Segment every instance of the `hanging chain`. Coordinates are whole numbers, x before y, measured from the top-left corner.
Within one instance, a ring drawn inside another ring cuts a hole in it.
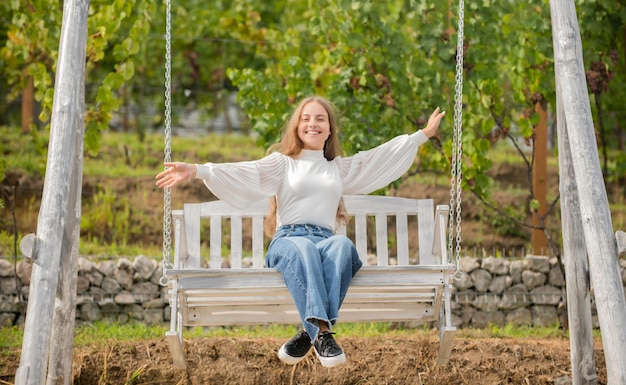
[[[454,251],[456,266],[456,270],[453,279],[460,280],[463,275],[460,269],[461,235],[461,202],[462,156],[462,113],[463,103],[462,99],[463,83],[464,30],[464,0],[459,0],[457,52],[456,58],[455,94],[454,117],[454,128],[452,149],[450,202],[449,223],[448,258],[452,257]]]
[[[165,136],[164,157],[164,162],[171,162],[171,0],[166,0],[166,6],[165,59],[165,111],[164,132]],[[171,216],[171,191],[169,187],[164,187],[163,247],[162,276],[159,282],[164,286],[168,284],[168,279],[166,275],[166,269],[172,267],[171,256],[171,227],[172,223]]]

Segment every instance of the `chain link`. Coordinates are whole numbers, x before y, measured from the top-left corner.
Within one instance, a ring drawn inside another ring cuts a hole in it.
[[[464,36],[464,0],[459,0],[456,64],[455,87],[454,124],[453,142],[452,146],[451,173],[450,203],[449,222],[448,258],[452,257],[454,250],[456,269],[453,279],[460,280],[463,275],[460,269],[461,235],[461,199],[462,161],[462,140],[463,76]]]
[[[171,162],[171,0],[166,0],[166,24],[165,39],[166,43],[165,50],[165,112],[164,131],[165,137],[164,144],[164,162]],[[172,267],[171,248],[171,191],[169,187],[164,187],[163,247],[162,276],[159,282],[164,286],[168,284],[168,279],[166,275],[166,269]]]

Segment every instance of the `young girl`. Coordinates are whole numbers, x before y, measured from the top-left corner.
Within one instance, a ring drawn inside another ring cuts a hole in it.
[[[281,141],[270,148],[266,157],[255,161],[203,165],[180,162],[165,163],[166,170],[157,175],[157,186],[170,188],[184,181],[199,178],[220,199],[238,207],[264,199],[270,199],[271,209],[265,227],[273,236],[266,255],[266,266],[281,272],[301,318],[303,329],[279,348],[278,356],[284,363],[295,364],[304,358],[312,346],[322,365],[326,367],[333,367],[346,361],[345,354],[333,338],[332,327],[338,319],[338,313],[352,279],[362,265],[353,243],[346,236],[334,234],[337,224],[346,222],[347,217],[341,198],[343,194],[367,194],[386,186],[404,174],[413,163],[419,146],[438,133],[440,121],[446,115],[437,108],[431,115],[425,128],[410,135],[401,135],[377,147],[350,157],[341,157],[335,110],[330,102],[319,96],[311,96],[301,101],[287,123]]]

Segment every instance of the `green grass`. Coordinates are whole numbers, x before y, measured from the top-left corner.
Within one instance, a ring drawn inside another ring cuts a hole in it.
[[[101,321],[96,323],[84,324],[75,328],[74,346],[100,346],[105,345],[112,341],[138,341],[163,338],[168,329],[167,325],[149,325],[138,322],[122,324]],[[257,338],[271,338],[288,339],[297,332],[298,326],[292,325],[273,324],[258,326],[201,327],[190,328],[184,332],[185,338],[209,338],[224,337]],[[457,333],[457,338],[471,339],[490,338],[569,338],[569,333],[558,326],[544,327],[516,326],[510,324],[500,327],[495,325],[484,329],[474,329],[468,328],[460,329]],[[417,329],[401,327],[401,324],[386,322],[365,322],[361,323],[339,323],[334,330],[343,337],[387,337],[418,334],[430,335],[438,331],[425,327]],[[0,329],[0,350],[7,348],[20,348],[23,337],[23,327],[12,327]],[[600,330],[594,330],[594,338],[600,338]]]
[[[104,133],[102,138],[100,151],[96,154],[85,153],[82,172],[87,176],[110,177],[130,177],[153,176],[161,166],[164,156],[164,135],[158,132],[147,134],[142,142],[136,134],[115,132]],[[213,160],[217,162],[257,159],[265,154],[265,150],[257,145],[253,137],[241,135],[226,135],[208,134],[204,136],[183,137],[173,136],[171,140],[171,151],[172,160],[179,160],[199,162],[205,162]],[[19,156],[5,156],[6,171],[20,171],[32,176],[44,175],[49,138],[49,131],[33,131],[29,134],[23,134],[19,128],[0,127],[4,139],[0,147],[0,154],[15,155],[15,148],[20,148]]]
[[[165,329],[163,325],[155,326],[137,322],[133,322],[125,324],[120,324],[101,321],[95,323],[83,324],[75,329],[75,333],[74,344],[78,346],[89,345],[98,345],[111,340],[118,341],[136,341],[162,337],[165,333]]]
[[[0,352],[5,348],[11,348],[21,346],[22,341],[23,337],[23,328],[18,326],[11,327],[0,328]]]
[[[74,344],[78,346],[89,345],[100,345],[112,340],[119,341],[136,341],[157,338],[163,338],[168,329],[168,325],[149,325],[138,322],[121,324],[102,321],[86,324],[76,327]],[[298,327],[293,325],[272,324],[268,325],[213,327],[198,327],[190,328],[184,331],[185,338],[209,337],[230,337],[263,338],[271,337],[282,338],[288,338],[297,332]],[[417,332],[413,329],[404,329],[395,327],[393,323],[346,323],[337,325],[336,331],[344,336],[357,337],[367,337],[387,335],[398,335]],[[0,348],[10,348],[19,347],[23,338],[23,327],[12,327],[0,329]]]
[[[479,329],[465,328],[459,331],[458,335],[467,338],[482,338],[484,337],[491,338],[568,338],[568,332],[556,325],[549,327],[518,326],[511,324],[504,325],[506,326],[491,325],[487,328],[483,329]]]
[[[154,176],[155,172],[160,169],[164,156],[164,136],[159,133],[147,134],[143,142],[138,142],[136,135],[125,133],[106,133],[103,138],[99,155],[87,155],[84,161],[84,174],[88,176],[111,177],[133,177]],[[226,161],[248,160],[262,157],[265,151],[256,144],[253,138],[240,135],[223,135],[207,134],[206,136],[196,137],[172,137],[171,144],[171,157],[173,161],[182,161],[203,163],[209,161],[221,162]]]

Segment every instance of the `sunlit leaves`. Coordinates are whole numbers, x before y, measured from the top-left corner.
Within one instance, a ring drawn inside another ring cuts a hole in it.
[[[312,7],[293,5],[283,20],[267,31],[267,36],[284,36],[282,45],[274,45],[274,62],[266,63],[267,69],[257,78],[239,76],[232,79],[240,91],[240,101],[252,97],[261,106],[264,96],[252,90],[264,92],[264,87],[250,87],[254,82],[263,83],[273,82],[285,88],[288,95],[287,99],[291,104],[306,94],[316,93],[324,95],[334,102],[343,114],[343,134],[345,149],[349,153],[369,148],[400,133],[412,132],[419,128],[418,120],[431,111],[433,101],[430,93],[437,87],[424,84],[440,81],[432,72],[424,71],[425,77],[419,77],[421,71],[429,67],[422,62],[434,56],[430,51],[423,53],[419,46],[425,40],[417,40],[419,34],[414,28],[416,13],[410,11],[411,18],[406,17],[407,9],[398,2],[349,1],[343,2],[327,1]],[[263,116],[252,113],[254,109],[245,110],[253,121],[253,127],[267,127],[268,123],[257,123]],[[272,108],[285,110],[284,106],[275,103]],[[271,132],[264,130],[274,141],[277,137]],[[446,59],[449,60],[453,49],[448,48]],[[269,137],[261,140],[268,144],[272,142]],[[413,36],[415,40],[408,41],[406,36]],[[299,53],[298,60],[294,60],[294,53]],[[440,101],[446,97],[436,96]],[[303,16],[293,18],[292,14]]]

